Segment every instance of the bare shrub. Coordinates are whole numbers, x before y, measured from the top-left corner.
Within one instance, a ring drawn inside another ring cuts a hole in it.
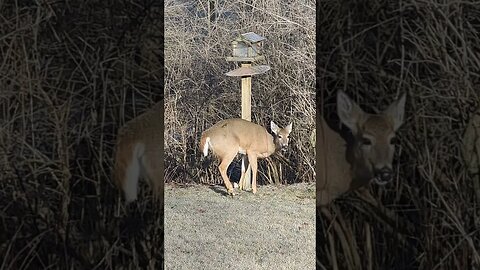
[[[259,162],[259,184],[270,178],[274,182],[290,183],[314,180],[314,152],[308,138],[315,128],[314,80],[315,30],[315,9],[313,1],[292,1],[263,0],[250,2],[238,1],[215,1],[215,17],[208,17],[209,8],[203,2],[187,1],[167,1],[165,11],[165,149],[166,157],[169,161],[166,167],[166,181],[206,183],[221,183],[221,178],[215,166],[201,166],[201,154],[198,148],[201,132],[220,120],[228,118],[240,117],[241,108],[240,97],[240,78],[233,78],[223,75],[238,66],[224,59],[231,54],[231,42],[241,33],[253,31],[267,38],[264,44],[265,62],[258,64],[269,64],[272,69],[264,75],[254,76],[252,80],[252,121],[267,127],[271,119],[282,125],[286,125],[293,120],[292,146],[286,157],[276,157],[274,162]]]

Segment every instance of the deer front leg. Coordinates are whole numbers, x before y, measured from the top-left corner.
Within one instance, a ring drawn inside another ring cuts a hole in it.
[[[228,167],[233,160],[236,154],[237,153],[232,153],[234,154],[228,154],[230,155],[224,157],[221,162],[219,166],[219,170],[222,177],[227,190],[227,193],[232,196],[234,196],[235,195],[233,189],[233,187],[227,175],[227,171]]]
[[[252,192],[255,194],[257,191],[256,181],[257,175],[257,157],[256,153],[254,153],[250,152],[249,154],[248,152],[248,158],[252,171]]]

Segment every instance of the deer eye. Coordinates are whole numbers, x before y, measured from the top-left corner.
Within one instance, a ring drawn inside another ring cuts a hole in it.
[[[364,136],[361,140],[362,145],[368,146],[372,145],[372,141],[369,139],[365,137]]]
[[[390,144],[393,145],[398,143],[398,139],[396,137],[392,137],[390,140]]]

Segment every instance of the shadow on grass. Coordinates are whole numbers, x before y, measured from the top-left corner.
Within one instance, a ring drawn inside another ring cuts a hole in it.
[[[226,190],[225,186],[221,185],[215,185],[208,187],[215,192],[224,196],[231,197]]]

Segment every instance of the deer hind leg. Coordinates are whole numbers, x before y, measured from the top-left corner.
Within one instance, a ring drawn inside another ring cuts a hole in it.
[[[239,188],[240,190],[244,190],[247,188],[247,184],[245,181],[245,176],[250,173],[251,169],[250,164],[248,161],[248,157],[244,156],[242,158],[242,164],[241,175],[239,183]]]
[[[252,172],[252,192],[255,194],[257,191],[256,178],[257,180],[257,171],[258,167],[257,160],[257,156],[255,153],[249,152],[248,155],[249,166],[251,166]]]
[[[228,153],[223,158],[222,156],[221,162],[219,166],[219,170],[222,177],[227,190],[228,194],[232,196],[235,195],[233,191],[233,187],[227,175],[227,171],[228,167],[231,163],[235,157],[237,153],[235,152],[231,152],[233,153]]]
[[[241,174],[239,182],[239,190],[244,190],[244,180],[246,168],[245,163],[245,158],[246,157],[242,156],[241,167]]]

